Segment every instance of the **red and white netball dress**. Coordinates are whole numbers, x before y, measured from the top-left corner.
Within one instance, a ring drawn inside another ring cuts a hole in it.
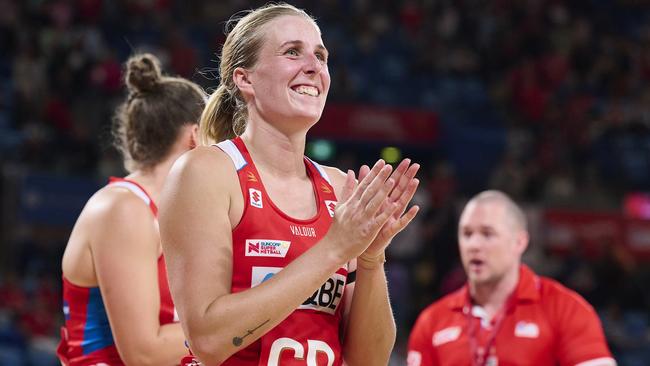
[[[99,287],[84,287],[73,284],[63,276],[63,309],[65,320],[65,325],[61,330],[61,339],[57,352],[58,357],[64,365],[71,366],[100,365],[123,365],[115,345],[100,289]],[[158,279],[160,294],[160,304],[159,319],[161,325],[177,321],[174,306],[168,286],[165,262],[162,253],[158,260]],[[127,188],[139,197],[150,207],[155,219],[157,219],[157,207],[151,198],[143,188],[135,182],[120,178],[110,178],[109,186],[118,186]]]
[[[337,200],[327,174],[318,164],[305,157],[304,162],[313,187],[318,206],[317,213],[314,217],[304,220],[291,218],[276,207],[268,195],[252,160],[241,138],[218,143],[219,148],[229,155],[236,168],[245,203],[241,221],[233,231],[233,260],[232,293],[240,292],[256,286],[270,278],[322,239],[331,225]],[[344,265],[331,275],[329,279],[285,319],[255,342],[226,360],[223,365],[238,365],[325,366],[342,365],[341,346],[340,340],[344,294],[349,269]]]

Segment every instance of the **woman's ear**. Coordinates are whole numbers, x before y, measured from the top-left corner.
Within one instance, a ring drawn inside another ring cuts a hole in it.
[[[189,148],[191,149],[195,148],[198,144],[199,139],[198,141],[199,125],[197,124],[192,124],[190,128],[189,141]]]
[[[250,80],[250,72],[244,68],[238,67],[233,72],[233,81],[236,86],[244,98],[247,99],[254,96],[254,90],[252,84]]]

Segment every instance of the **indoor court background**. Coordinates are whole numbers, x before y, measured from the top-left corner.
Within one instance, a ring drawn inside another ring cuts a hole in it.
[[[428,304],[460,286],[464,279],[455,238],[458,213],[467,197],[491,187],[507,192],[525,207],[532,227],[532,242],[525,261],[539,273],[550,276],[582,294],[599,312],[612,351],[621,365],[650,365],[650,36],[650,2],[645,0],[410,0],[327,0],[319,1],[289,1],[315,15],[330,53],[331,90],[323,118],[311,132],[308,154],[323,164],[356,169],[381,157],[390,161],[409,156],[424,167],[419,174],[422,182],[415,200],[423,209],[416,220],[389,248],[387,270],[399,335],[391,365],[404,365],[406,339],[417,314]],[[53,355],[63,318],[60,291],[60,259],[71,228],[86,199],[112,175],[122,175],[121,159],[109,144],[111,113],[124,96],[121,65],[133,51],[149,51],[161,58],[168,73],[184,76],[211,90],[219,45],[224,41],[224,22],[237,11],[262,5],[263,1],[85,0],[0,0],[0,365],[58,365]]]

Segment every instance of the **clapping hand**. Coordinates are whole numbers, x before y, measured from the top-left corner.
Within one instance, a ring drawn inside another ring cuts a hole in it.
[[[389,210],[393,210],[393,213],[384,224],[375,238],[368,248],[360,255],[361,262],[374,262],[383,261],[383,255],[386,248],[390,243],[393,237],[403,230],[413,219],[416,215],[419,209],[418,205],[412,206],[407,212],[406,210],[418,187],[419,181],[415,176],[421,166],[417,163],[411,164],[410,159],[404,159],[394,171],[390,177],[396,182],[387,200],[382,206],[376,215],[379,215]],[[362,181],[370,172],[369,166],[363,165],[359,172],[359,181]],[[397,205],[396,209],[391,205]]]

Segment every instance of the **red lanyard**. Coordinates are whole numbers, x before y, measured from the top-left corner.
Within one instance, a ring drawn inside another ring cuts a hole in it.
[[[495,343],[496,337],[502,325],[504,319],[510,307],[511,302],[509,297],[502,309],[498,314],[494,325],[489,335],[487,343],[483,353],[479,354],[478,328],[480,327],[480,318],[478,322],[474,321],[471,308],[466,312],[466,317],[468,325],[468,335],[470,347],[470,354],[472,358],[472,366],[486,366],[490,355]]]

